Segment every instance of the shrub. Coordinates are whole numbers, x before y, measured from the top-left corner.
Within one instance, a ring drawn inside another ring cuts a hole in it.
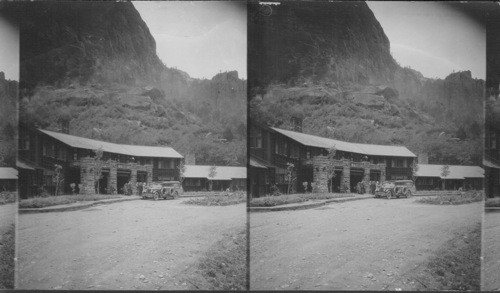
[[[185,204],[197,205],[208,206],[222,206],[233,205],[242,203],[246,202],[246,192],[235,192],[233,193],[229,193],[217,195],[208,195],[201,198],[195,198],[184,201]]]
[[[486,201],[485,206],[488,207],[500,207],[500,197],[495,197],[497,198],[490,198],[486,199]]]
[[[455,205],[466,204],[474,202],[482,201],[484,197],[483,191],[470,191],[468,192],[462,192],[458,194],[444,194],[437,196],[430,197],[426,197],[416,200],[416,202],[421,203],[428,204],[451,205]]]
[[[249,203],[249,207],[269,207],[282,205],[287,204],[298,203],[305,202],[309,200],[320,200],[338,198],[350,197],[354,197],[354,194],[349,194],[341,193],[343,194],[323,193],[308,193],[306,194],[294,194],[275,196],[268,196],[257,198],[252,199]]]

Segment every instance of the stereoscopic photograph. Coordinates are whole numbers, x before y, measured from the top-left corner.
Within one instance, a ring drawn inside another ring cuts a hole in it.
[[[243,291],[256,290],[339,291],[500,291],[500,4],[492,2],[254,1],[49,1],[5,1],[0,3],[0,289],[43,290],[172,290]]]
[[[20,35],[19,125],[19,207],[17,244],[16,289],[142,290],[246,290],[246,50],[246,2],[68,2],[50,1],[14,3],[5,8],[18,20]]]
[[[261,290],[480,290],[481,225],[483,210],[483,109],[486,57],[486,32],[483,8],[465,3],[365,2],[262,2],[249,5],[249,150],[250,288]]]

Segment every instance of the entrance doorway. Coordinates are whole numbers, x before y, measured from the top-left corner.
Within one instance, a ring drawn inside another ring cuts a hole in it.
[[[332,179],[328,181],[328,191],[331,193],[337,193],[341,192],[341,183],[342,171],[338,170],[336,170],[335,173],[335,177]],[[333,180],[333,190],[331,190],[332,188],[332,180]]]
[[[124,194],[126,193],[124,189],[125,184],[130,181],[131,175],[131,171],[126,169],[118,169],[117,172],[117,186],[118,194]]]
[[[108,169],[103,169],[102,172],[102,176],[100,180],[99,178],[99,194],[108,194],[108,186],[110,170]],[[97,189],[97,186],[96,187]]]
[[[351,192],[357,192],[357,188],[356,187],[359,182],[362,182],[364,174],[364,170],[363,169],[359,169],[351,168],[350,179],[350,188]]]
[[[141,182],[143,183],[147,182],[147,172],[145,171],[137,171],[137,182]]]

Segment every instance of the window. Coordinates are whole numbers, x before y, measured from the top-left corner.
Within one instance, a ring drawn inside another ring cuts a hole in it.
[[[174,169],[174,161],[171,159],[160,159],[158,162],[158,168],[161,169]]]
[[[405,160],[403,159],[393,159],[393,167],[401,168],[406,166],[404,166],[405,164]]]
[[[257,130],[253,130],[255,131],[251,131],[249,140],[250,139],[249,144],[250,142],[250,147],[255,148],[262,148],[262,135],[261,131]]]
[[[306,150],[306,159],[310,159],[311,157],[311,152],[309,148]]]
[[[291,145],[290,148],[290,157],[293,158],[298,159],[299,157],[299,147],[296,145]]]

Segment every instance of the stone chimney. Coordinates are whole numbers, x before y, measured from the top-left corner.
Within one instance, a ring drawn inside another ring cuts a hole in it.
[[[65,119],[61,119],[59,120],[59,124],[60,132],[62,133],[69,134],[69,127],[70,121]]]
[[[291,120],[293,127],[293,131],[300,132],[302,132],[302,125],[303,119],[299,117],[294,117],[292,116]]]
[[[196,162],[195,155],[191,153],[189,153],[184,156],[185,161],[185,165],[196,165]]]
[[[420,153],[418,156],[418,163],[421,164],[428,164],[428,153]]]

